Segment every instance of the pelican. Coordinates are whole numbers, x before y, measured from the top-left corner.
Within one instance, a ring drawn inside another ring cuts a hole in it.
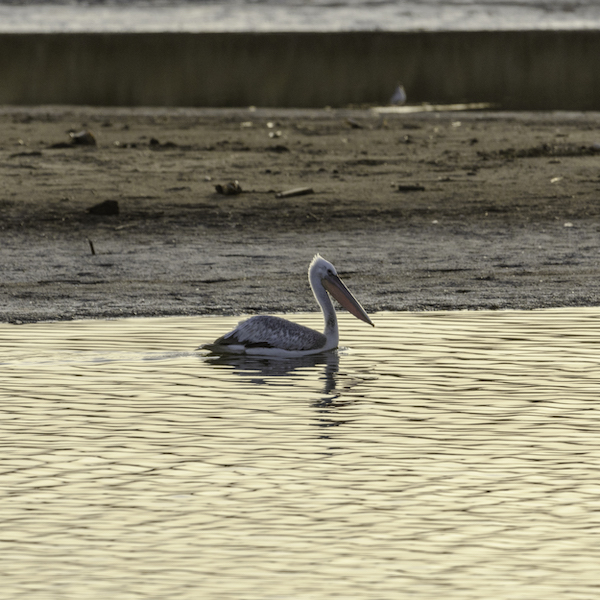
[[[390,104],[395,105],[402,105],[406,102],[407,98],[406,93],[404,87],[399,83],[390,100]]]
[[[322,333],[279,317],[258,315],[239,323],[235,329],[219,338],[211,344],[204,344],[201,348],[220,354],[227,353],[284,357],[299,357],[329,351],[338,347],[339,335],[336,313],[329,294],[353,315],[374,327],[372,321],[359,303],[338,276],[335,267],[317,253],[310,264],[308,272],[309,282],[315,297],[323,313],[325,327]]]

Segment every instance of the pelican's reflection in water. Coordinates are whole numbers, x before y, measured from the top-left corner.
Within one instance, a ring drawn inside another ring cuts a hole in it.
[[[340,354],[336,351],[294,358],[270,358],[235,354],[223,355],[209,354],[203,358],[209,364],[221,367],[229,367],[247,382],[257,386],[271,386],[283,383],[297,389],[302,382],[306,382],[309,374],[319,373],[318,379],[325,383],[316,392],[319,397],[312,400],[310,405],[315,411],[313,425],[322,428],[336,427],[347,423],[350,418],[351,409],[363,396],[354,392],[354,388],[364,382],[367,377],[356,374],[340,373]],[[330,438],[329,434],[322,432],[319,438]]]
[[[336,377],[339,370],[339,356],[338,351],[319,354],[292,358],[261,357],[242,354],[214,355],[210,354],[204,357],[205,361],[209,364],[217,366],[230,366],[239,375],[246,378],[250,382],[257,385],[269,385],[269,378],[278,377],[287,378],[292,386],[294,381],[302,377],[305,371],[323,367],[323,373],[320,378],[325,382],[321,393],[325,394],[328,399],[335,393],[336,383]]]

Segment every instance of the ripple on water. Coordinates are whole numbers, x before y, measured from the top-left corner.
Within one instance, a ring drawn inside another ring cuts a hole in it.
[[[206,357],[192,349],[228,330],[239,318],[165,318],[0,326],[1,406],[2,557],[7,563],[2,587],[8,596],[112,598],[268,598],[397,597],[399,590],[413,597],[482,598],[594,597],[598,580],[600,516],[599,309],[563,309],[526,312],[388,313],[375,314],[375,330],[341,314],[342,350],[334,355],[287,360]],[[319,328],[319,315],[296,315],[296,321]]]

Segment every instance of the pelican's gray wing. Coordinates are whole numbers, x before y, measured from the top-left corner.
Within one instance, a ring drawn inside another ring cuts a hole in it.
[[[304,351],[317,350],[325,346],[326,342],[325,335],[309,328],[278,317],[260,315],[253,317],[240,323],[235,329],[216,340],[211,344],[206,344],[202,348],[215,352],[225,352],[229,351],[238,352],[248,348],[275,348],[290,351]]]

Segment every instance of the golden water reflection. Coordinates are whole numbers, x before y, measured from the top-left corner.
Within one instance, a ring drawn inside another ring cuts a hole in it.
[[[230,599],[396,598],[591,598],[597,592],[600,524],[600,308],[522,312],[382,313],[375,315],[375,330],[341,314],[342,350],[337,354],[291,361],[208,357],[192,349],[229,329],[238,318],[163,318],[0,326],[0,494],[0,557],[5,597],[50,598],[207,598]],[[296,315],[293,320],[319,328],[319,315]]]

